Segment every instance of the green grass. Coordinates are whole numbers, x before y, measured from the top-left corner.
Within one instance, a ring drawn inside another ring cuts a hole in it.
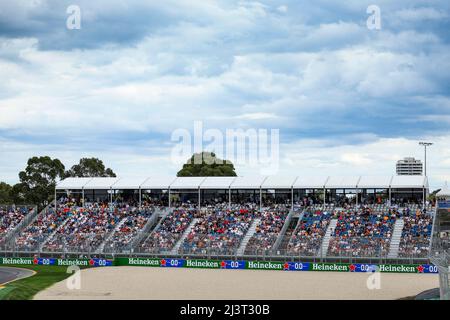
[[[16,267],[33,270],[37,273],[30,277],[18,280],[5,285],[3,289],[0,289],[0,300],[27,300],[31,299],[39,292],[49,287],[55,283],[63,280],[71,276],[71,274],[67,273],[67,267],[59,266],[10,266],[12,267]]]

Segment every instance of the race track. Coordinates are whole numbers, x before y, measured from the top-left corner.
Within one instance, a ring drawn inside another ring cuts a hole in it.
[[[28,277],[34,275],[34,271],[20,268],[6,267],[0,267],[0,286],[1,286],[12,281]]]
[[[55,300],[134,299],[221,299],[226,300],[251,299],[397,299],[414,296],[426,290],[439,287],[438,276],[434,274],[404,274],[388,273],[380,275],[380,287],[376,289],[368,289],[367,281],[370,274],[341,272],[290,272],[270,271],[189,269],[134,267],[108,267],[87,269],[82,270],[80,275],[81,289],[69,290],[66,281],[59,282],[36,295],[34,299]]]

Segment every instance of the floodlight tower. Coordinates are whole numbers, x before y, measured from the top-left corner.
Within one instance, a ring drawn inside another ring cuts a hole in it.
[[[427,147],[433,145],[433,143],[429,142],[419,142],[419,145],[424,146],[424,151],[425,155],[424,160],[424,168],[425,166],[424,173],[426,177],[427,175]]]

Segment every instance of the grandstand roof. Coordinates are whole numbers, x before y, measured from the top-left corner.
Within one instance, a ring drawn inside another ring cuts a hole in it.
[[[361,176],[361,177],[358,183],[358,188],[389,188],[390,184],[391,186],[392,176]]]
[[[137,177],[109,178],[68,178],[59,182],[55,188],[61,190],[96,189],[153,189],[195,189],[199,188],[204,189],[257,189],[261,188],[268,189],[288,189],[293,187],[295,189],[316,189],[327,188],[331,189],[368,188],[428,188],[428,177],[420,176],[349,176],[345,177],[341,176],[312,176],[308,177],[296,176],[270,176],[266,177],[262,176],[220,177],[180,177],[156,176],[145,179]]]
[[[393,176],[391,183],[391,188],[417,188],[428,187],[428,181],[427,177],[419,175],[396,175],[398,176]]]
[[[206,178],[207,177],[177,177],[179,178],[175,179],[170,186],[171,189],[198,189],[199,187]]]
[[[297,179],[297,177],[281,176],[269,176],[263,182],[261,187],[264,189],[291,189],[294,184],[294,183]]]
[[[137,177],[124,177],[115,182],[112,186],[112,189],[122,190],[126,189],[135,190],[135,189],[139,189],[142,184],[147,180],[147,178]]]
[[[84,185],[84,189],[101,189],[99,190],[109,189],[117,182],[118,182],[120,178],[104,177],[95,177],[97,178],[93,178]]]
[[[327,182],[329,178],[328,176],[314,176],[310,177],[298,177],[295,182],[293,186],[295,188],[324,188],[324,187]]]
[[[236,178],[237,177],[206,177],[206,178],[202,183],[200,187],[203,189],[228,189],[233,182]]]
[[[58,182],[57,185],[57,189],[62,189],[75,190],[79,189],[80,190],[93,178],[88,177],[86,178],[67,178]]]
[[[444,186],[436,195],[440,197],[445,196],[447,197],[448,195],[450,198],[450,189],[448,187],[447,182]]]
[[[236,178],[232,183],[230,187],[232,189],[259,189],[263,183],[265,181],[266,177],[260,176],[244,176],[246,177],[239,176],[241,177],[236,177]]]
[[[158,177],[151,177],[146,180],[141,186],[141,189],[169,189],[170,185],[177,179],[176,177],[160,176]]]
[[[334,176],[330,176],[325,185],[326,188],[356,188],[358,184],[361,177],[359,176],[340,176],[342,177]]]

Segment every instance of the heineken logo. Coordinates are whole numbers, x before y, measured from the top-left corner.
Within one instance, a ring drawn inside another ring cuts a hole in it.
[[[81,266],[86,266],[91,265],[91,267],[94,263],[94,260],[90,260],[92,261],[92,265],[90,261],[86,260],[81,260],[77,259],[73,260],[63,259],[57,259],[56,261],[58,266],[70,266],[74,265]]]
[[[423,266],[420,266],[416,268],[415,266],[403,265],[383,265],[385,264],[379,266],[380,273],[381,272],[387,272],[406,273],[410,273],[423,272],[424,270]]]
[[[2,258],[2,264],[9,265],[17,264],[18,265],[31,265],[33,264],[33,260],[30,258]]]
[[[284,264],[280,262],[259,262],[249,261],[248,264],[248,269],[258,269],[277,270],[283,270],[284,268]]]
[[[349,267],[348,265],[334,264],[314,263],[312,263],[312,271],[336,271],[340,272],[343,271],[349,271]]]
[[[220,262],[216,261],[206,260],[186,260],[186,267],[199,268],[220,268]]]
[[[158,266],[160,265],[160,261],[158,259],[154,259],[132,258],[128,258],[128,265],[132,265],[149,266]]]

